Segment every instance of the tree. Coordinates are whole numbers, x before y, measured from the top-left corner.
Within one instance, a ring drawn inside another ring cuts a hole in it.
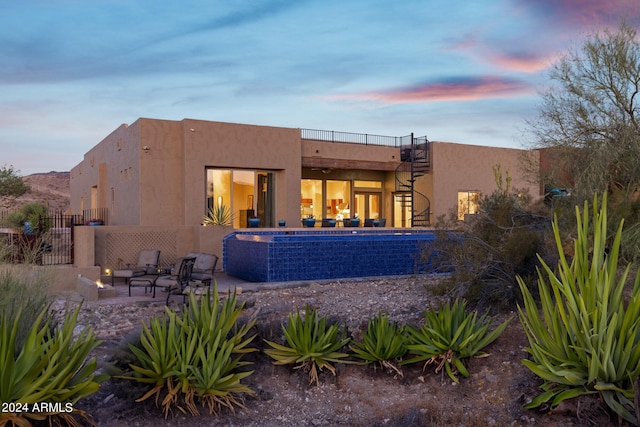
[[[30,188],[18,174],[19,171],[14,170],[13,166],[6,166],[0,167],[0,203],[2,207],[7,208],[11,206],[15,199],[30,191]]]
[[[557,186],[570,187],[578,202],[591,199],[595,193],[608,192],[617,196],[619,201],[630,202],[640,183],[640,126],[638,98],[640,90],[640,41],[635,30],[623,22],[614,33],[608,30],[596,34],[587,39],[580,50],[569,52],[554,64],[549,76],[555,84],[542,94],[541,110],[538,119],[528,123],[535,139],[531,148],[543,149],[542,164],[545,183]]]

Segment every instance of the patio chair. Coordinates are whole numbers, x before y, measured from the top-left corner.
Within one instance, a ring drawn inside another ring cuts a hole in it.
[[[203,286],[210,287],[213,280],[215,271],[219,257],[213,254],[205,253],[189,252],[186,257],[196,257],[191,278],[192,282],[198,282]]]
[[[162,287],[167,293],[166,305],[169,306],[169,300],[172,295],[183,295],[183,302],[186,301],[186,294],[185,290],[188,290],[192,279],[193,270],[196,258],[194,257],[185,257],[180,259],[175,265],[179,265],[177,272],[175,274],[162,276],[158,277],[155,283],[155,287]]]
[[[117,277],[125,279],[125,284],[129,285],[129,280],[133,277],[145,275],[153,272],[153,270],[157,269],[159,262],[160,250],[142,250],[139,254],[137,265],[126,264],[127,269],[118,269],[113,271],[111,277],[111,284],[114,285],[114,279]]]
[[[322,219],[321,227],[335,227],[337,222],[336,221],[335,219],[325,218],[326,219]]]
[[[364,227],[374,227],[374,219],[372,218],[366,218],[364,221]]]

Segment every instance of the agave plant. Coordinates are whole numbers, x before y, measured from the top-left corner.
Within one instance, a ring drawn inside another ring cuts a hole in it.
[[[332,363],[341,362],[349,355],[340,351],[350,340],[344,331],[341,333],[338,325],[334,324],[328,326],[326,317],[318,318],[316,309],[307,305],[303,319],[298,309],[295,316],[289,313],[287,326],[281,325],[288,346],[265,340],[264,341],[273,348],[265,350],[265,353],[274,359],[274,364],[278,365],[297,364],[294,369],[302,369],[309,374],[310,384],[314,382],[319,385],[318,373],[324,368],[328,369],[335,377],[336,373]]]
[[[96,366],[96,358],[87,361],[90,352],[100,344],[90,328],[85,328],[74,340],[74,331],[80,306],[76,310],[66,314],[62,326],[54,330],[49,323],[48,309],[41,310],[21,346],[16,344],[22,312],[20,309],[11,319],[5,312],[0,322],[0,401],[4,403],[17,403],[8,407],[19,407],[24,412],[12,411],[0,413],[0,426],[9,424],[23,426],[31,425],[29,420],[40,421],[48,419],[50,423],[73,425],[82,425],[74,418],[74,414],[92,424],[91,418],[86,412],[72,408],[80,400],[98,391],[100,383],[106,380],[108,376],[95,374]],[[36,411],[32,410],[35,404],[40,405],[47,401],[47,412]]]
[[[151,389],[136,401],[143,401],[155,395],[156,405],[160,399],[162,408],[166,418],[173,407],[193,415],[199,415],[197,404],[207,408],[211,414],[217,414],[224,406],[234,412],[236,407],[244,408],[242,394],[254,394],[253,390],[240,382],[254,372],[237,370],[250,363],[241,359],[245,354],[258,350],[249,346],[256,335],[248,335],[255,323],[253,319],[238,327],[238,318],[242,310],[242,305],[238,306],[235,292],[220,302],[215,282],[212,295],[208,292],[199,298],[193,293],[189,293],[189,308],[183,312],[182,317],[167,308],[162,318],[155,317],[150,320],[150,328],[143,324],[140,348],[130,343],[130,349],[138,359],[139,365],[132,364],[133,376],[119,377],[153,385]]]
[[[402,378],[403,374],[394,361],[398,360],[406,354],[407,350],[406,346],[407,340],[404,326],[399,326],[394,322],[390,322],[387,314],[377,313],[379,314],[369,320],[367,331],[363,335],[362,342],[354,342],[351,348],[355,357],[362,359],[364,364],[378,363],[383,367],[394,372]]]
[[[203,217],[202,226],[218,225],[227,226],[232,225],[234,217],[230,207],[226,205],[215,205],[214,207],[208,210],[207,215]]]
[[[510,320],[505,321],[492,331],[488,332],[491,322],[486,311],[479,319],[477,311],[467,314],[465,301],[457,300],[452,304],[448,303],[440,304],[438,311],[429,310],[425,312],[425,324],[419,329],[407,325],[408,338],[409,342],[407,345],[408,353],[415,356],[401,361],[402,365],[412,363],[425,362],[423,369],[432,364],[436,364],[436,372],[440,372],[444,368],[451,379],[455,382],[459,382],[455,372],[459,373],[464,377],[468,377],[469,373],[464,364],[463,359],[480,356],[486,356],[482,349],[494,341],[504,331]]]
[[[593,230],[591,234],[588,205],[585,201],[583,217],[576,206],[578,233],[574,245],[574,256],[570,264],[564,254],[557,219],[552,223],[559,256],[557,273],[542,261],[543,271],[538,271],[538,285],[542,314],[526,286],[519,280],[524,306],[519,308],[519,316],[530,344],[527,350],[533,360],[523,360],[524,365],[544,380],[543,392],[525,407],[532,408],[547,405],[555,406],[564,400],[586,394],[599,393],[608,406],[621,417],[632,423],[638,422],[632,412],[634,405],[633,385],[640,373],[640,272],[636,275],[631,297],[625,306],[623,292],[630,268],[630,264],[619,274],[618,261],[623,224],[622,220],[612,241],[607,245],[607,214],[605,193],[599,213],[597,195],[593,199]]]

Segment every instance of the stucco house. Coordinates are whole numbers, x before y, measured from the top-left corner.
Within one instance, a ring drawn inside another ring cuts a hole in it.
[[[473,213],[473,195],[491,193],[496,186],[492,168],[498,163],[512,174],[514,187],[529,189],[531,196],[540,196],[540,185],[528,183],[519,173],[518,162],[523,150],[426,141],[426,137],[413,139],[415,150],[411,151],[411,137],[396,137],[227,123],[187,119],[176,121],[141,118],[130,125],[123,124],[85,154],[84,160],[71,170],[71,205],[74,212],[99,208],[108,209],[108,225],[148,226],[198,225],[210,207],[225,205],[234,213],[234,227],[246,227],[248,216],[258,216],[262,227],[276,227],[280,221],[286,221],[287,226],[300,226],[302,217],[339,219],[354,217],[386,220],[386,227],[428,226],[433,219],[459,205],[459,212]],[[410,159],[414,158],[412,174]]]
[[[360,226],[378,219],[387,227],[428,227],[436,217],[457,208],[460,218],[475,212],[474,195],[491,193],[496,187],[493,168],[497,164],[511,172],[514,187],[527,188],[532,196],[542,196],[538,184],[529,184],[519,172],[519,158],[525,151],[521,150],[427,141],[425,137],[400,137],[226,123],[188,119],[177,121],[141,118],[129,125],[123,124],[86,153],[83,159],[70,173],[71,207],[75,214],[95,208],[108,213],[105,227],[80,227],[76,234],[76,265],[99,266],[102,272],[133,262],[141,249],[161,249],[161,264],[173,263],[179,257],[192,251],[211,252],[222,255],[222,237],[231,231],[229,227],[201,227],[202,219],[209,209],[224,205],[233,212],[233,228],[247,228],[249,217],[259,217],[261,227],[278,227],[283,220],[287,227],[302,227],[302,219],[313,216],[319,228],[324,219],[341,227],[347,218],[360,217]]]

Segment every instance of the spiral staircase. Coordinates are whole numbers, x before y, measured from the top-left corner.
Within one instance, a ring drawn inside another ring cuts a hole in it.
[[[430,225],[430,201],[427,196],[415,189],[415,183],[418,178],[425,175],[430,168],[429,142],[426,136],[422,137],[414,137],[412,133],[401,146],[401,163],[396,169],[395,175],[396,191],[395,196],[403,208],[408,208],[410,213],[410,227],[425,227]]]

